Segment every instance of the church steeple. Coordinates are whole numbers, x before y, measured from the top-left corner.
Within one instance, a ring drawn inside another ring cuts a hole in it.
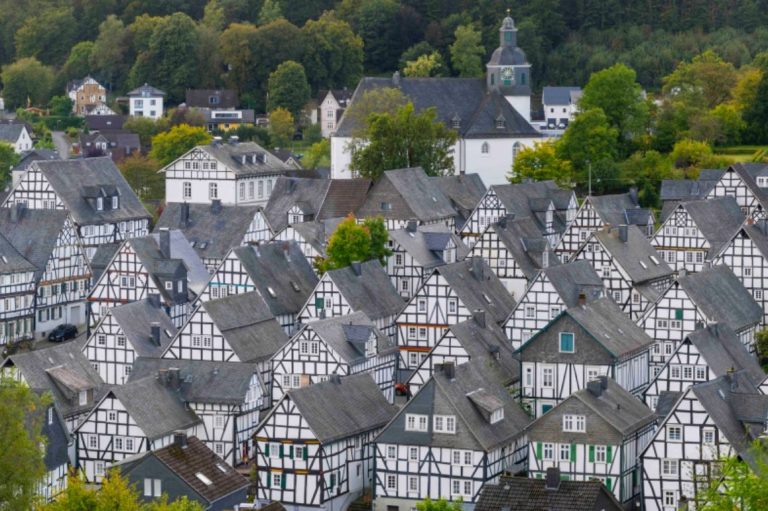
[[[531,84],[530,65],[527,60],[525,53],[518,45],[517,36],[517,29],[508,9],[499,29],[500,45],[494,52],[486,65],[487,71],[487,89],[497,91],[504,95],[508,102],[517,109],[519,113],[529,120],[530,116],[530,102]]]
[[[510,14],[510,9],[507,9],[505,17],[499,30],[500,36],[500,47],[516,48],[517,44],[517,29],[514,24],[514,21]]]

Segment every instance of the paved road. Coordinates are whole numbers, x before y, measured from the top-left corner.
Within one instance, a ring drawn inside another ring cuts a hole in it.
[[[70,145],[64,132],[60,131],[52,131],[52,140],[55,146],[57,151],[62,159],[68,159],[69,155]]]

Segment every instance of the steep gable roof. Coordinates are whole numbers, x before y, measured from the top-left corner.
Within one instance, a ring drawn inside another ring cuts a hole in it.
[[[595,479],[582,481],[568,480],[561,480],[556,489],[546,488],[546,479],[534,479],[526,477],[511,477],[502,475],[498,483],[483,485],[478,501],[474,506],[475,511],[504,511],[508,510],[523,511],[619,511],[623,508],[613,495],[600,481]]]
[[[573,86],[545,86],[542,90],[542,103],[546,105],[568,105],[572,104],[572,97],[574,92],[581,92],[582,88]]]
[[[469,355],[471,360],[477,361],[484,368],[488,376],[492,377],[501,385],[508,386],[520,380],[520,364],[516,357],[504,331],[495,323],[486,321],[484,313],[475,313],[474,317],[465,321],[449,326],[448,329],[456,338]]]
[[[356,312],[349,315],[318,320],[305,325],[304,328],[313,331],[349,364],[358,363],[365,359],[365,344],[372,335],[376,340],[377,354],[396,351],[396,348],[388,337],[384,335],[364,313]]]
[[[34,272],[38,269],[34,265],[23,256],[19,252],[6,237],[0,234],[0,273],[29,272]]]
[[[633,284],[640,284],[672,276],[673,271],[653,247],[643,232],[635,224],[617,227],[605,228],[592,233],[618,265],[626,272]],[[655,293],[652,299],[657,297],[659,293]]]
[[[34,210],[14,205],[17,212],[13,213],[12,208],[0,208],[0,232],[21,256],[34,266],[40,275],[45,269],[46,264],[52,255],[58,239],[67,221],[68,216],[66,211],[60,210]]]
[[[177,332],[171,319],[159,305],[155,305],[151,299],[145,299],[135,302],[116,306],[108,310],[107,314],[111,314],[114,319],[120,327],[127,340],[131,343],[138,356],[143,357],[160,357],[170,344]],[[152,328],[153,324],[160,328],[160,341],[157,345],[152,339]]]
[[[572,262],[548,267],[543,270],[544,275],[557,292],[567,307],[573,307],[578,304],[580,296],[583,294],[586,301],[596,300],[604,295],[604,283],[595,271],[593,266],[585,259]]]
[[[587,387],[574,393],[571,397],[580,401],[593,413],[597,415],[613,427],[624,436],[626,436],[651,423],[655,420],[655,414],[642,402],[612,379],[602,375],[599,379],[588,383]]]
[[[627,193],[597,196],[589,196],[587,199],[599,217],[604,223],[614,225],[630,224],[641,225],[646,225],[652,220],[652,216],[649,211],[639,207],[636,193],[632,192]]]
[[[195,148],[205,152],[232,171],[237,177],[244,177],[268,174],[282,174],[292,169],[278,158],[261,146],[253,142],[224,143],[218,142],[213,143]]]
[[[722,249],[733,237],[745,221],[745,217],[734,197],[722,197],[686,202],[681,205],[688,213],[702,235],[710,244],[709,256],[712,257],[720,253]]]
[[[339,269],[328,271],[326,274],[335,285],[353,310],[364,312],[370,319],[375,320],[398,314],[406,305],[402,298],[392,284],[388,275],[377,259]]]
[[[439,225],[428,225],[426,226],[414,226],[389,231],[389,238],[394,241],[413,258],[420,265],[426,269],[445,264],[442,253],[450,240],[456,247],[458,256],[466,255],[466,248],[461,238],[448,227]]]
[[[483,310],[488,313],[490,321],[499,322],[505,320],[515,305],[515,300],[482,257],[472,257],[458,262],[441,266],[435,269],[446,281],[458,298],[469,311]]]
[[[496,223],[491,225],[483,236],[487,236],[491,233],[495,234],[513,258],[527,279],[532,280],[540,270],[551,265],[555,266],[561,264],[558,259],[548,241],[542,234],[540,228],[532,218],[528,217],[514,219],[510,216],[500,218]]]
[[[719,377],[734,371],[742,371],[752,382],[757,387],[765,380],[767,376],[753,355],[749,353],[734,330],[725,323],[715,323],[697,330],[686,336],[686,341],[693,344],[707,363],[710,369]]]

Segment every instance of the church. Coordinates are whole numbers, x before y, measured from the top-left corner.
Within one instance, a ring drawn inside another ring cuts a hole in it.
[[[506,176],[511,170],[515,157],[524,146],[531,146],[543,136],[531,124],[531,67],[523,50],[517,46],[517,29],[512,18],[507,14],[499,30],[500,44],[486,65],[486,78],[402,78],[397,71],[391,78],[365,77],[358,84],[350,104],[370,90],[382,88],[397,88],[412,102],[417,112],[433,106],[437,112],[437,119],[459,134],[453,150],[454,174],[478,173],[486,185],[506,183]],[[349,167],[351,159],[350,143],[359,127],[355,119],[345,115],[331,138],[331,178],[355,177]]]

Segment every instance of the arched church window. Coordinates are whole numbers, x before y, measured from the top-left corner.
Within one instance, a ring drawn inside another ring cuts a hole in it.
[[[489,146],[488,142],[483,142],[481,149],[482,154],[488,154],[489,152]]]
[[[519,153],[522,148],[522,144],[520,142],[516,142],[513,146],[512,157],[513,155],[513,163],[517,158]]]

